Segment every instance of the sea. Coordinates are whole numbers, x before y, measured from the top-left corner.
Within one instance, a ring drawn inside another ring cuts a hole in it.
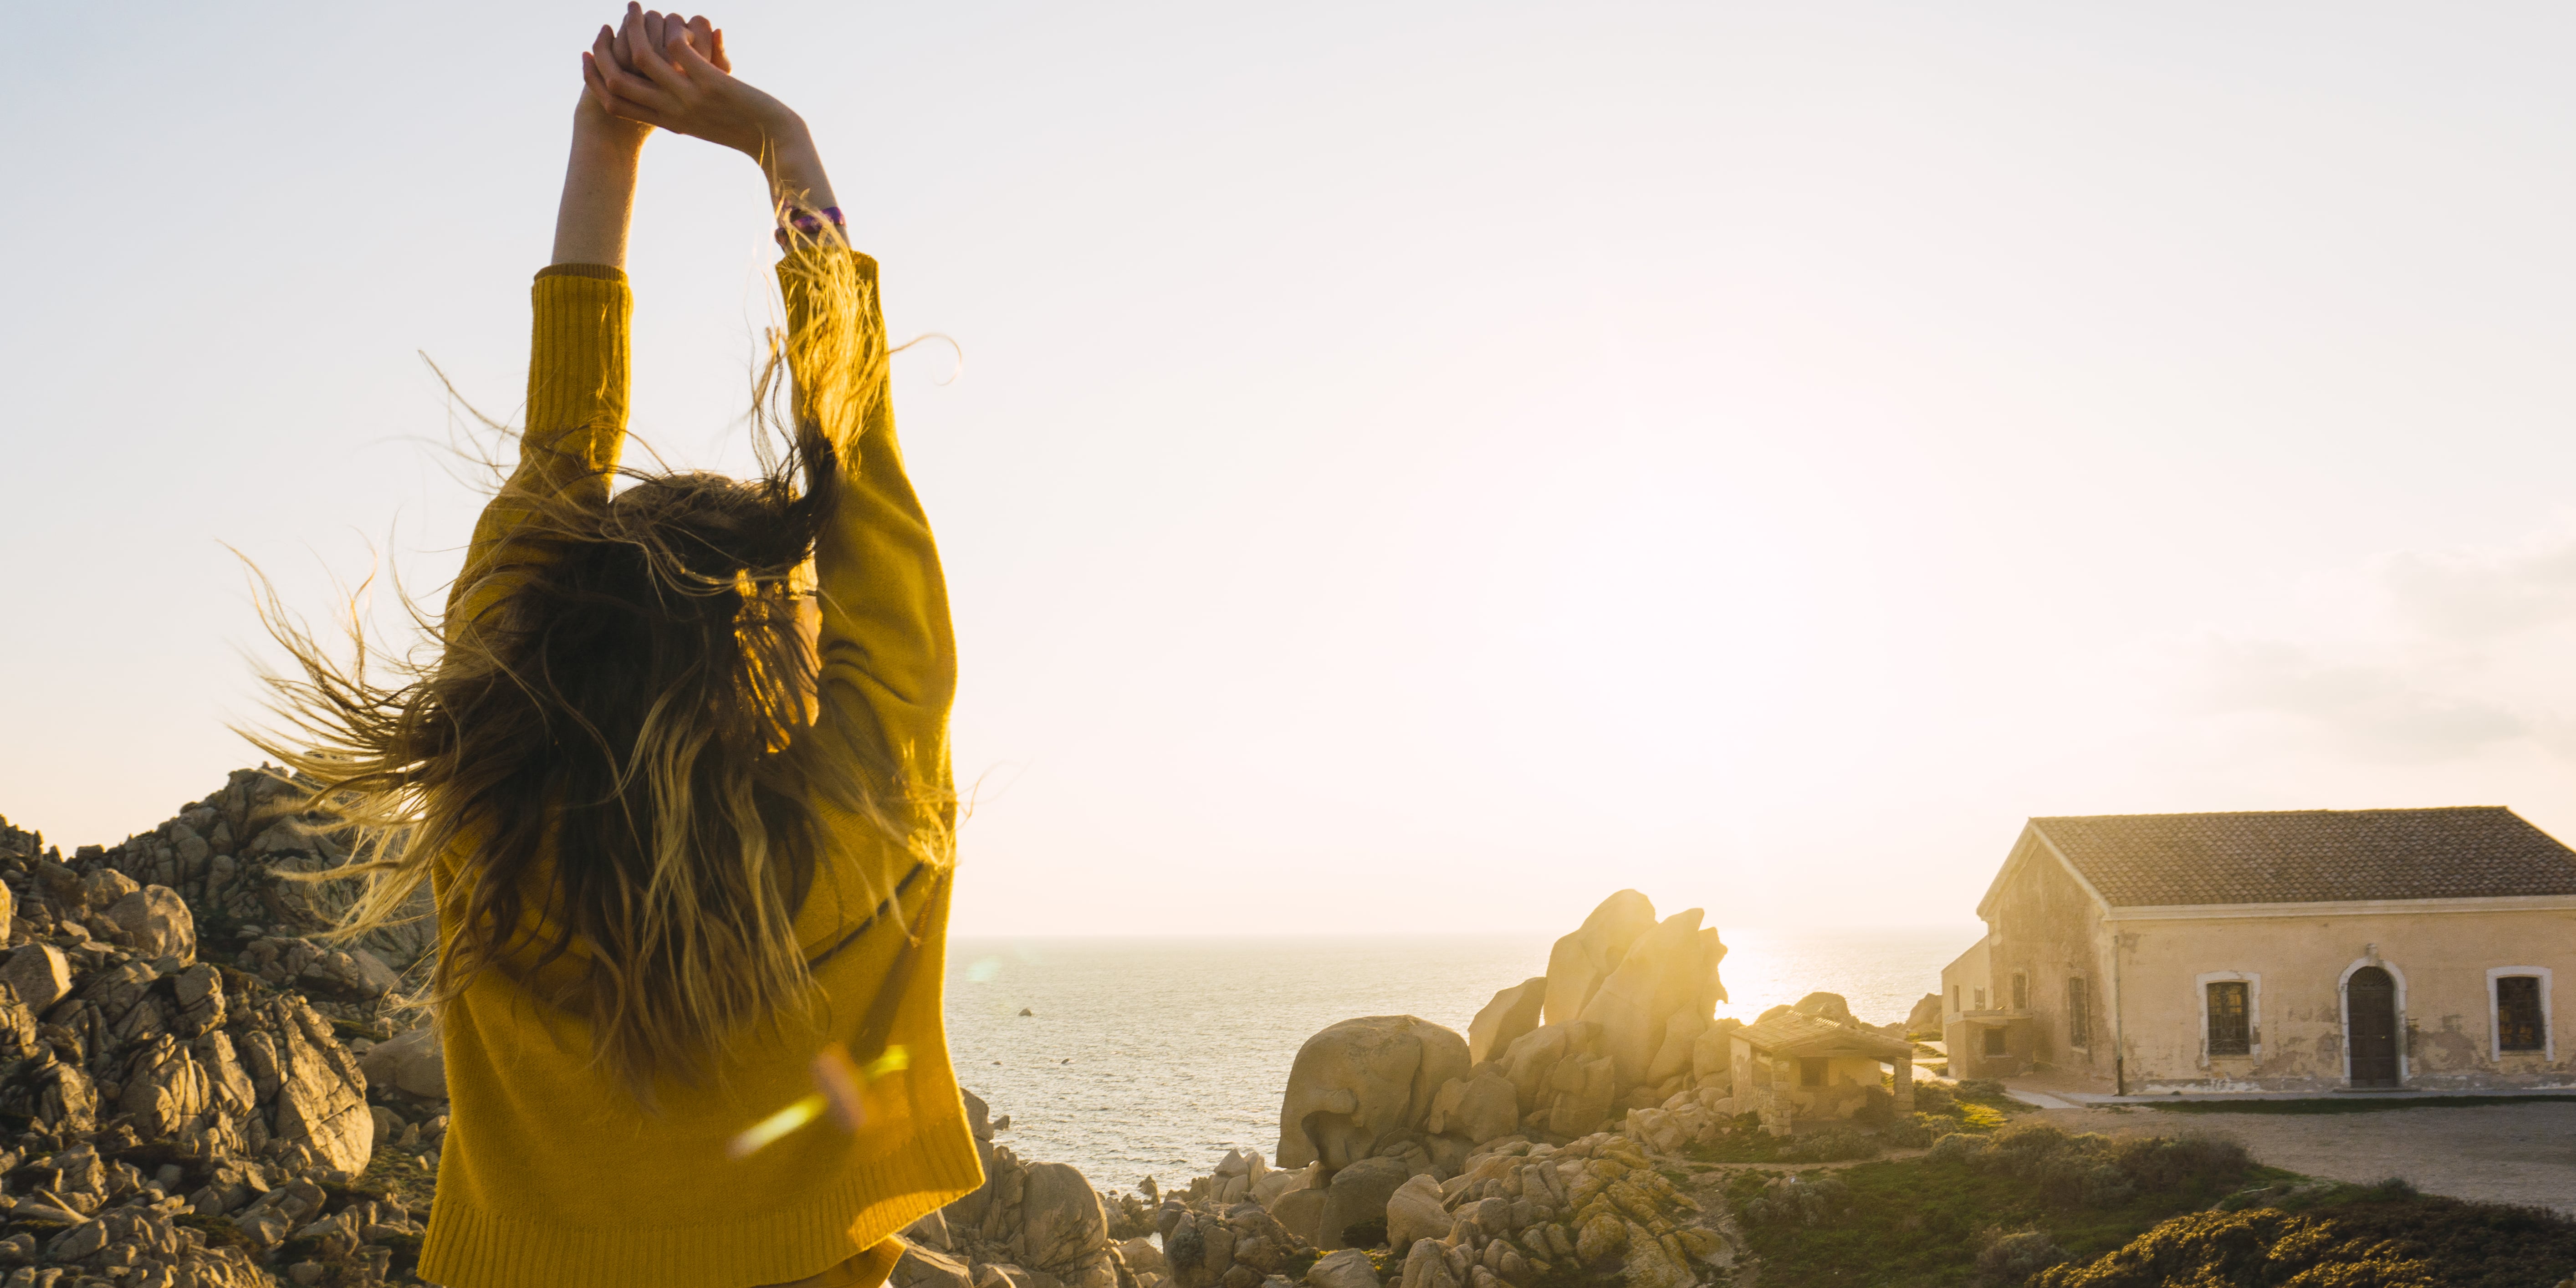
[[[1133,1190],[1148,1175],[1167,1188],[1209,1173],[1230,1148],[1274,1155],[1285,1080],[1300,1044],[1331,1023],[1360,1016],[1410,1014],[1465,1032],[1468,1022],[1498,991],[1544,972],[1552,935],[1339,938],[960,938],[950,941],[947,1007],[951,1048],[960,1082],[1012,1123],[997,1139],[1025,1160],[1071,1163],[1103,1190]],[[1874,1024],[1902,1020],[1919,997],[1938,990],[1939,969],[1974,941],[1981,928],[1970,926],[1824,931],[1729,930],[1721,975],[1731,997],[1718,1014],[1750,1020],[1764,1009],[1820,990],[1843,994],[1857,1017]]]

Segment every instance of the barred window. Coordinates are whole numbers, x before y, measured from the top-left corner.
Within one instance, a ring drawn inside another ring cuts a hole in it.
[[[2000,1057],[2008,1054],[2008,1039],[2006,1030],[1998,1025],[1983,1029],[1983,1055],[1990,1057]]]
[[[2211,1056],[2250,1054],[2250,1021],[2248,1001],[2249,985],[2244,982],[2216,982],[2207,985],[2208,1052]]]
[[[2504,976],[2494,980],[2499,1049],[2506,1052],[2533,1052],[2546,1050],[2546,1020],[2540,1004],[2540,979],[2535,976]]]
[[[2071,1047],[2082,1048],[2089,1046],[2090,1028],[2089,997],[2084,979],[2080,977],[2069,978],[2066,987],[2066,1007],[2068,1043]]]

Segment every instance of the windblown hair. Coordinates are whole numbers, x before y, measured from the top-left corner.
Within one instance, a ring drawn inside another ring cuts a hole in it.
[[[868,821],[890,842],[944,866],[949,838],[871,739],[813,701],[819,663],[796,625],[812,554],[841,497],[841,453],[811,392],[799,390],[791,430],[772,409],[782,384],[777,335],[754,383],[753,430],[763,469],[756,478],[621,469],[552,476],[522,467],[492,502],[513,520],[501,540],[472,558],[441,622],[404,600],[425,637],[387,686],[369,676],[370,648],[354,611],[347,624],[354,660],[336,662],[261,581],[261,617],[295,665],[264,677],[289,732],[242,731],[295,772],[305,810],[358,835],[352,861],[319,877],[366,879],[334,935],[351,937],[407,915],[442,853],[465,856],[442,900],[444,947],[419,1002],[433,1007],[461,993],[483,969],[498,969],[590,1023],[594,1057],[650,1107],[657,1077],[694,1081],[727,1031],[798,1008],[810,997],[810,970],[793,927],[826,845],[821,808]],[[847,370],[851,357],[883,363],[882,344],[872,354],[799,354],[799,370]],[[852,402],[828,423],[857,427],[861,409]],[[551,450],[528,433],[521,455]]]

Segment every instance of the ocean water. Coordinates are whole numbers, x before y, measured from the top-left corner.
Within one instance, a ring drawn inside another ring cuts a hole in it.
[[[1383,1014],[1412,1014],[1460,1031],[1494,993],[1544,971],[1551,935],[1435,937],[1158,939],[959,939],[952,941],[947,989],[950,1042],[960,1081],[1014,1123],[999,1139],[1025,1159],[1073,1163],[1100,1189],[1132,1189],[1148,1174],[1167,1187],[1209,1172],[1229,1147],[1276,1151],[1280,1097],[1296,1050],[1315,1032],[1342,1019]],[[1818,989],[1843,994],[1859,1018],[1876,1024],[1902,1019],[1919,997],[1938,988],[1938,969],[1974,940],[1979,928],[1971,927],[1833,932],[1726,931],[1730,952],[1720,972],[1731,997],[1718,1013],[1745,1018]]]

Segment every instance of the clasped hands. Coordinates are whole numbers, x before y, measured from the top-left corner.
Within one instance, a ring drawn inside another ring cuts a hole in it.
[[[720,144],[766,161],[786,137],[803,133],[803,121],[776,98],[732,76],[723,33],[702,16],[688,18],[644,9],[632,2],[618,27],[602,26],[582,60],[587,100],[603,113],[630,127],[638,139],[653,126]]]

